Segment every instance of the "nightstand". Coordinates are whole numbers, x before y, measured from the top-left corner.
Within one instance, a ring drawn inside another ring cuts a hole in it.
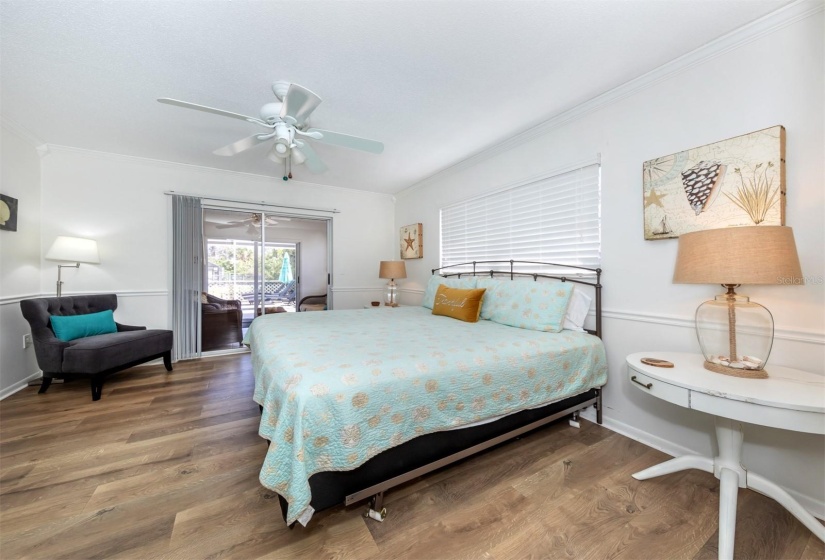
[[[703,355],[695,354],[659,352],[645,352],[629,355],[627,359],[629,384],[641,391],[677,405],[714,415],[719,454],[714,458],[690,455],[675,458],[634,474],[634,478],[642,480],[693,468],[713,473],[720,481],[719,530],[719,558],[733,558],[738,488],[750,488],[777,501],[819,538],[825,542],[825,528],[787,492],[777,485],[742,466],[743,422],[806,433],[825,434],[825,378],[808,372],[772,365],[768,367],[769,379],[750,379],[722,375],[703,369]],[[672,368],[656,367],[640,362],[645,357],[661,359],[674,363]]]

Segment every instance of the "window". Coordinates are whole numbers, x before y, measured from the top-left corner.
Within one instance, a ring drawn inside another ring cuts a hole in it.
[[[441,267],[467,262],[489,260],[524,260],[595,268],[600,266],[600,165],[594,164],[542,178],[529,183],[488,194],[441,209]],[[539,271],[530,266],[530,272],[552,272],[551,266]]]

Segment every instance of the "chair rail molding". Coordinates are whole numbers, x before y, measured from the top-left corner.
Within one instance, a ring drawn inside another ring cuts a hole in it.
[[[646,313],[623,310],[613,310],[603,309],[603,318],[637,322],[651,323],[684,328],[695,329],[695,321],[693,317],[688,317],[673,315]],[[825,333],[807,329],[775,328],[774,338],[777,339],[821,345],[825,345]]]
[[[169,291],[165,289],[161,290],[116,290],[78,291],[68,292],[63,295],[69,296],[90,295],[104,293],[114,293],[119,297],[164,297],[169,295]],[[45,293],[35,293],[15,295],[11,295],[0,297],[0,306],[4,305],[19,304],[20,300],[48,297],[56,297],[52,291]]]

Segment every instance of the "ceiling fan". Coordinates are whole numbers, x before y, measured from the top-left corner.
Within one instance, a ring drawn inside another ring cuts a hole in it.
[[[232,156],[272,139],[273,145],[267,157],[271,160],[284,163],[284,180],[291,178],[291,166],[303,164],[313,173],[323,173],[327,168],[307,141],[311,140],[333,145],[380,154],[384,148],[383,143],[342,133],[308,127],[308,118],[322,101],[316,94],[300,85],[284,81],[276,81],[271,87],[278,101],[267,103],[261,107],[258,118],[187,102],[168,98],[159,98],[159,102],[243,120],[270,129],[265,132],[255,134],[213,151],[216,155]]]
[[[252,232],[261,227],[261,215],[253,212],[250,217],[243,220],[235,220],[224,223],[215,224],[216,229],[223,229],[243,227],[247,226],[247,231]],[[265,226],[270,227],[276,225],[281,221],[291,221],[291,218],[283,217],[279,217],[276,219],[272,217],[266,217],[265,222]]]

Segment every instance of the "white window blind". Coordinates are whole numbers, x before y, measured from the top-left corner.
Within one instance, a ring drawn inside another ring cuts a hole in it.
[[[485,195],[441,209],[441,267],[467,262],[490,260],[512,260],[535,261],[595,268],[600,266],[600,165],[595,164],[543,178],[530,183]],[[552,268],[521,267],[532,272],[548,272]]]

